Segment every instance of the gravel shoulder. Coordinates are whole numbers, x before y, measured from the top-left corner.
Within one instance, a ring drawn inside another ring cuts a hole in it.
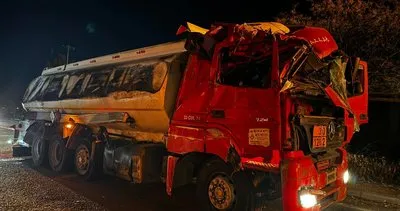
[[[105,208],[83,196],[79,195],[71,190],[49,178],[41,175],[33,169],[25,168],[24,167],[21,161],[12,160],[8,161],[0,161],[0,210],[39,210],[43,211],[52,210],[61,210],[65,211],[74,210],[106,210]]]

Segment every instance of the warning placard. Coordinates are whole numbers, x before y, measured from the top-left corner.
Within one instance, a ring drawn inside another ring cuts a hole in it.
[[[248,133],[249,145],[255,145],[267,147],[270,145],[270,132],[268,128],[250,128]]]

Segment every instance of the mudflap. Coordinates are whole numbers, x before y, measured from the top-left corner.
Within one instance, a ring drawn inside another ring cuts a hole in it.
[[[20,157],[31,156],[31,147],[29,147],[18,145],[14,145],[12,148],[12,153],[13,157]]]

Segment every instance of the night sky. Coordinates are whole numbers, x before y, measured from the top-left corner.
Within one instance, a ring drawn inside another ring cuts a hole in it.
[[[48,62],[58,54],[66,51],[63,46],[67,44],[74,46],[76,50],[71,53],[72,59],[79,60],[130,49],[176,40],[175,33],[179,25],[187,21],[206,27],[215,22],[235,22],[270,21],[280,12],[289,10],[291,6],[291,0],[274,1],[274,5],[264,6],[260,3],[266,4],[270,1],[240,1],[243,3],[234,3],[238,1],[192,1],[103,1],[67,0],[63,1],[17,0],[1,0],[0,8],[0,105],[11,101],[18,104],[29,82],[35,77],[39,75]]]

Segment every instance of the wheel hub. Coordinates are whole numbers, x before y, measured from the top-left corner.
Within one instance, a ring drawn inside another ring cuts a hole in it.
[[[228,209],[232,206],[235,199],[234,189],[233,185],[229,180],[227,177],[221,176],[217,176],[210,182],[208,190],[209,199],[212,205],[216,208],[220,210],[224,210]]]
[[[80,149],[77,153],[76,160],[77,160],[76,164],[77,162],[77,167],[82,170],[86,170],[88,166],[89,162],[89,153],[87,149],[85,148]]]

